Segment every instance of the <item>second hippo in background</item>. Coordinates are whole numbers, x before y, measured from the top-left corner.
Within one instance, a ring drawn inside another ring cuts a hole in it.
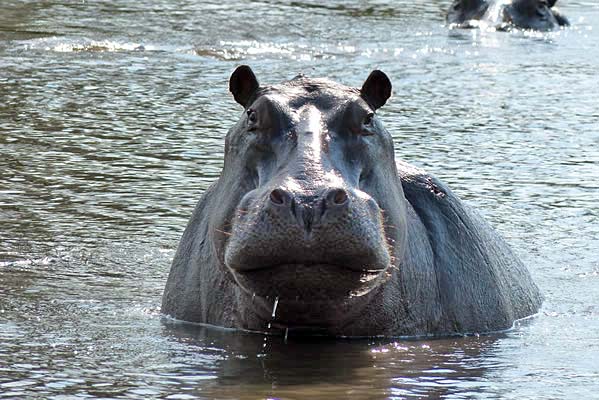
[[[454,0],[447,14],[447,22],[451,25],[463,28],[479,27],[481,23],[501,30],[520,29],[543,31],[548,31],[569,25],[569,21],[554,7],[557,0]]]

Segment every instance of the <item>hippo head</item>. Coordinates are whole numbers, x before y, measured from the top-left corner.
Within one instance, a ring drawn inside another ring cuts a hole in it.
[[[550,8],[555,4],[556,0],[514,0],[503,9],[503,18],[504,22],[522,29],[526,29],[542,31],[548,31],[557,28],[560,24],[553,12]]]
[[[273,302],[277,299],[281,311],[277,319],[287,325],[332,323],[341,314],[348,315],[384,284],[404,248],[406,234],[405,199],[395,165],[392,139],[376,115],[376,110],[385,104],[391,93],[391,83],[385,74],[377,70],[373,71],[360,89],[347,87],[328,80],[307,78],[301,75],[280,85],[260,86],[252,70],[242,65],[230,77],[230,89],[236,101],[245,108],[241,118],[228,133],[225,146],[225,159],[221,179],[231,194],[222,205],[215,229],[222,232],[214,244],[219,263],[234,279],[242,294],[251,297],[256,313],[267,319],[271,317]]]

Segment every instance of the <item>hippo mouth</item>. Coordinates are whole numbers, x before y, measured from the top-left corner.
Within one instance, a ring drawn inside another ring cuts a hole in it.
[[[345,266],[327,263],[286,263],[258,269],[231,269],[238,284],[244,291],[252,295],[270,298],[284,298],[290,301],[304,303],[327,302],[336,299],[341,299],[361,296],[367,293],[377,286],[385,275],[387,268],[379,266],[361,269],[349,268]]]

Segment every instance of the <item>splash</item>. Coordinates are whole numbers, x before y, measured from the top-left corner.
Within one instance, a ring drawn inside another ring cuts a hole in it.
[[[502,11],[504,7],[511,4],[513,0],[499,0],[495,1],[487,11],[483,19],[487,24],[493,27],[501,25],[502,21]]]
[[[157,50],[154,46],[133,42],[109,40],[73,39],[54,37],[47,38],[28,40],[24,42],[26,48],[33,50],[41,50],[64,53],[73,52],[111,52],[134,51],[152,51]]]

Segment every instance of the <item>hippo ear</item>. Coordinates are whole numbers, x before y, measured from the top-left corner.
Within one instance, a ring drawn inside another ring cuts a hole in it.
[[[238,103],[245,107],[249,106],[249,102],[258,88],[259,88],[259,84],[255,75],[249,66],[243,65],[237,68],[230,77],[229,84],[229,89]]]
[[[373,70],[364,83],[361,89],[361,95],[374,110],[378,109],[386,103],[391,94],[391,83],[386,74],[379,70]]]

